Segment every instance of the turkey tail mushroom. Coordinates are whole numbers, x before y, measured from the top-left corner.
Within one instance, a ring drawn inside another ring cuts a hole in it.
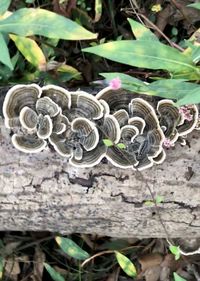
[[[30,84],[32,85],[17,85],[13,87],[7,92],[3,105],[3,113],[5,120],[5,125],[7,128],[11,128],[15,123],[16,125],[16,119],[18,119],[20,114],[20,112],[25,106],[35,110],[35,105],[38,98],[40,97],[41,93],[41,89],[38,85],[34,84]],[[17,123],[20,124],[20,122]]]
[[[71,92],[58,86],[48,85],[41,88],[37,84],[25,85],[18,85],[11,88],[6,95],[3,105],[3,112],[6,127],[15,129],[12,138],[13,145],[19,150],[26,153],[35,153],[40,152],[47,147],[47,144],[52,146],[58,154],[69,159],[69,163],[77,167],[92,167],[100,163],[103,158],[107,158],[114,166],[122,168],[131,168],[134,170],[144,170],[156,164],[160,164],[165,160],[166,156],[163,146],[167,147],[174,146],[176,141],[179,140],[184,144],[186,135],[195,129],[199,128],[199,113],[197,105],[191,105],[177,108],[173,101],[167,99],[159,101],[155,110],[151,103],[144,99],[136,96],[136,98],[134,93],[128,92],[119,88],[120,83],[119,79],[115,79],[112,85],[102,90],[95,96],[83,91]],[[112,145],[106,145],[105,139],[109,140]]]

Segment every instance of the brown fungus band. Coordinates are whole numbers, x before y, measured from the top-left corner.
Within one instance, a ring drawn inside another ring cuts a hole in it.
[[[118,89],[114,90],[110,87],[103,89],[95,96],[83,91],[79,91],[71,92],[59,86],[49,85],[41,87],[35,84],[29,85],[16,85],[9,90],[5,98],[3,106],[3,113],[5,120],[5,126],[13,130],[12,143],[19,150],[26,153],[37,153],[50,146],[60,155],[67,158],[72,165],[79,167],[91,167],[100,163],[104,157],[115,166],[122,168],[131,168],[135,170],[144,170],[156,164],[162,163],[166,156],[164,149],[174,145],[176,141],[180,140],[183,145],[186,135],[198,127],[199,118],[199,114],[197,106],[193,105],[177,108],[172,100],[163,100],[159,101],[155,110],[155,104],[142,98],[135,97],[133,93]],[[105,140],[109,141],[109,145],[106,144]]]

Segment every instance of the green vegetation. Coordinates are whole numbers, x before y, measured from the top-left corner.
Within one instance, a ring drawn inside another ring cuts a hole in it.
[[[135,21],[128,19],[132,30],[137,40],[125,40],[106,43],[96,46],[84,49],[83,51],[99,55],[108,59],[125,64],[136,67],[158,70],[162,69],[168,72],[170,76],[170,79],[164,79],[157,77],[158,81],[153,82],[149,84],[144,84],[144,82],[134,78],[134,77],[120,73],[101,73],[108,81],[116,77],[120,77],[122,84],[122,88],[141,94],[146,94],[154,96],[159,96],[164,98],[168,98],[176,100],[178,106],[199,103],[200,101],[200,86],[194,83],[190,83],[185,81],[196,80],[197,82],[200,78],[200,68],[198,65],[200,58],[200,47],[193,44],[194,42],[190,40],[186,42],[187,48],[182,52],[158,41],[158,39],[152,32],[142,25]],[[152,47],[148,47],[150,43]]]

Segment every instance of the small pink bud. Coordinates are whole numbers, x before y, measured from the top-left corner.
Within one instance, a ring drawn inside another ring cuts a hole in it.
[[[170,148],[174,146],[174,142],[173,144],[170,140],[171,139],[165,138],[164,143],[163,141],[163,146],[167,148]]]
[[[192,108],[192,106],[182,106],[181,108],[180,106],[179,113],[182,114],[184,119],[190,122],[191,121],[193,120],[193,116],[190,111]]]
[[[113,79],[109,82],[109,86],[114,90],[117,90],[121,88],[121,81],[119,77],[117,77]]]
[[[185,119],[186,120],[190,122],[193,120],[193,115],[189,113],[187,113],[187,115],[186,113],[184,117]]]

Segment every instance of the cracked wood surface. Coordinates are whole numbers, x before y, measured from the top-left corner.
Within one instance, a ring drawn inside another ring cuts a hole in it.
[[[119,237],[165,237],[166,235],[159,220],[157,212],[154,206],[147,206],[145,202],[152,199],[147,188],[147,182],[155,195],[164,196],[164,203],[159,204],[159,211],[170,237],[198,237],[200,232],[200,148],[199,139],[200,131],[190,136],[189,143],[185,148],[178,145],[174,149],[167,152],[167,160],[162,164],[142,172],[143,179],[139,173],[128,169],[124,170],[116,168],[109,164],[103,163],[93,168],[79,169],[68,165],[67,160],[52,151],[48,150],[38,154],[31,155],[19,152],[12,146],[8,129],[5,128],[1,118],[0,129],[0,153],[1,157],[0,166],[0,230],[47,230],[55,232],[68,233],[76,232],[89,233]]]

